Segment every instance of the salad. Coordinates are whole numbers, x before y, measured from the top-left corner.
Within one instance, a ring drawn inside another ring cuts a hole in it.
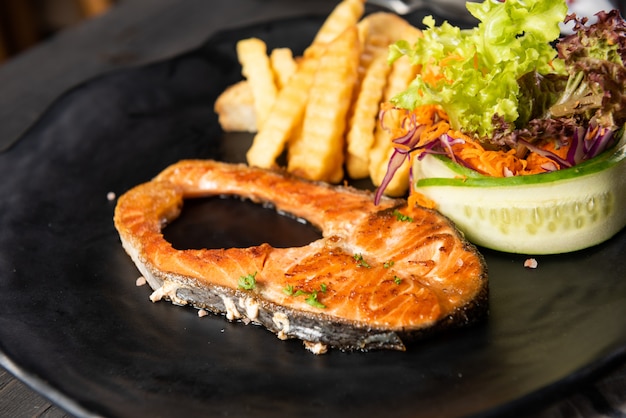
[[[529,178],[510,182],[494,180],[491,186],[534,184],[575,177],[576,170],[562,176],[549,174],[579,167],[616,148],[624,134],[626,118],[626,24],[617,10],[597,13],[595,24],[587,25],[587,19],[567,14],[568,9],[564,0],[487,0],[482,3],[467,2],[468,11],[480,21],[475,28],[464,30],[445,22],[437,26],[432,17],[425,17],[423,36],[414,45],[401,40],[390,47],[389,63],[405,55],[420,71],[408,88],[383,105],[380,114],[380,124],[393,133],[394,152],[389,162],[386,175],[377,190],[376,199],[380,199],[391,179],[408,157],[413,159],[410,198],[426,205],[439,206],[439,201],[420,191],[418,174],[426,175],[419,162],[435,157],[450,169],[447,177],[488,179]],[[560,38],[560,24],[574,22],[573,34]],[[613,229],[623,227],[621,219]]]

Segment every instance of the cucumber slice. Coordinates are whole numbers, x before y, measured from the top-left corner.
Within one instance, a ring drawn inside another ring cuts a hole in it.
[[[607,240],[626,226],[626,134],[616,146],[610,150],[586,162],[571,168],[545,174],[500,178],[485,176],[459,165],[444,157],[428,155],[421,160],[413,159],[413,173],[416,191],[436,202],[439,211],[451,219],[470,241],[477,245],[505,252],[528,254],[552,254],[570,252],[590,247]]]

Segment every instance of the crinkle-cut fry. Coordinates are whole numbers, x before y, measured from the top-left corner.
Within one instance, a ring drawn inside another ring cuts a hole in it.
[[[366,178],[370,174],[369,169],[370,151],[374,143],[374,134],[378,120],[378,115],[388,75],[391,68],[387,61],[386,55],[380,53],[367,69],[359,89],[354,105],[346,139],[347,143],[346,156],[346,168],[349,176],[354,179]]]
[[[403,37],[410,29],[411,25],[404,19],[395,14],[386,12],[377,12],[364,17],[357,25],[362,43],[362,49],[360,61],[360,71],[363,73],[375,58],[381,53],[387,55],[389,45],[399,40],[403,39]]]
[[[359,44],[356,26],[352,26],[330,44],[320,59],[320,64],[311,87],[300,136],[290,141],[288,152],[288,171],[312,180],[335,182],[341,181],[343,177],[344,147],[344,138],[347,116],[351,104],[353,91],[356,81],[359,56]]]
[[[392,140],[393,139],[390,133],[377,124],[375,134],[375,141],[370,153],[370,177],[374,185],[380,185],[386,173],[388,162],[394,150]],[[410,62],[407,57],[402,57],[395,61],[388,77],[388,81],[384,94],[383,101],[389,101],[394,96],[407,88],[411,81],[415,78],[417,70]],[[385,190],[385,194],[391,196],[401,196],[408,190],[409,182],[409,175],[410,163],[408,158],[403,165],[397,171],[392,180]],[[421,32],[416,28],[411,27],[405,35],[404,39],[411,41],[422,35]],[[393,122],[389,124],[393,127]]]
[[[243,80],[230,86],[221,93],[214,105],[214,110],[218,115],[218,120],[223,130],[227,132],[249,132],[253,133],[257,131],[256,113],[254,107],[254,100],[249,82],[247,80]]]
[[[280,90],[284,88],[288,81],[295,72],[297,68],[297,64],[293,56],[292,50],[288,48],[274,48],[270,54],[270,61],[275,80],[278,90]]]
[[[250,83],[254,100],[257,119],[257,130],[263,126],[276,99],[277,95],[277,90],[265,43],[261,40],[256,38],[247,38],[239,41],[236,46],[238,58],[242,66],[242,74]]]
[[[368,15],[358,22],[360,36],[364,36],[364,41],[367,41],[367,37],[383,37],[388,39],[388,42],[394,42],[398,40],[405,39],[406,33],[411,34],[415,32],[417,28],[412,27],[408,21],[393,13],[385,12],[377,12]]]
[[[322,44],[323,45],[328,44],[347,30],[347,29],[356,25],[364,13],[364,6],[365,0],[344,0],[336,6],[326,19],[314,38],[312,45]]]
[[[269,115],[262,128],[255,136],[246,156],[249,165],[264,168],[270,168],[275,166],[277,158],[284,150],[288,140],[295,127],[301,123],[309,93],[319,61],[313,57],[302,59],[299,63],[298,68],[278,95]]]
[[[361,20],[357,25],[362,45],[359,68],[360,82],[359,91],[354,104],[347,139],[346,166],[349,176],[356,179],[368,177],[370,173],[370,151],[374,143],[374,133],[378,122],[377,118],[380,104],[387,81],[387,77],[391,68],[387,63],[387,57],[389,45],[409,35],[415,37],[422,34],[418,29],[410,25],[407,21],[392,13],[380,12],[369,15]]]

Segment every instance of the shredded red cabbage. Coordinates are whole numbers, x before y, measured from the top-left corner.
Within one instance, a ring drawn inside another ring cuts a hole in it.
[[[548,172],[570,167],[597,156],[614,145],[617,136],[615,129],[601,127],[593,122],[588,128],[578,127],[570,139],[571,145],[565,159],[550,151],[543,149],[525,139],[519,139],[519,143],[526,147],[531,151],[548,158],[555,163],[545,163],[541,166]],[[405,134],[391,141],[401,146],[395,147],[387,167],[387,171],[375,195],[375,204],[379,203],[382,196],[395,174],[408,157],[409,161],[413,152],[420,151],[416,158],[420,159],[429,154],[446,155],[455,162],[474,170],[472,166],[454,154],[452,150],[452,145],[465,143],[463,139],[454,139],[446,133],[427,143],[416,147],[423,127],[416,123],[414,116],[409,120],[410,125]],[[411,166],[410,171],[410,182],[413,182]]]
[[[407,158],[410,160],[412,153],[419,150],[418,159],[422,159],[426,154],[435,154],[448,155],[454,162],[459,162],[452,151],[452,145],[456,144],[465,143],[463,139],[455,139],[446,134],[444,134],[428,143],[417,146],[424,125],[416,124],[415,115],[411,113],[409,118],[404,118],[402,125],[407,130],[405,134],[392,140],[394,144],[401,145],[395,148],[389,160],[386,173],[379,187],[377,188],[375,196],[375,204],[379,203],[382,196],[398,169],[400,168]],[[410,183],[412,181],[412,166],[409,170]],[[459,161],[464,165],[466,165],[463,161]],[[381,112],[381,122],[382,118],[383,111]]]
[[[394,147],[394,150],[389,160],[386,173],[379,187],[377,188],[375,196],[375,205],[379,203],[385,190],[397,171],[402,165],[407,158],[419,139],[418,126],[415,115],[411,113],[408,117],[403,118],[402,127],[406,130],[405,134],[392,140],[394,144],[400,145],[403,147]],[[384,120],[385,111],[381,111],[379,117],[381,125],[385,129]]]
[[[524,139],[520,139],[518,143],[522,144],[530,150],[555,162],[562,168],[568,168],[595,157],[611,147],[614,143],[616,138],[615,129],[600,127],[595,124],[591,124],[588,128],[578,127],[571,138],[571,145],[565,159],[550,151],[542,149]],[[552,167],[552,172],[559,167]]]

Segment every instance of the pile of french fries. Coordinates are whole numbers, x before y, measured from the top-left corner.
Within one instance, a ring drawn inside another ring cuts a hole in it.
[[[277,48],[268,53],[266,44],[258,38],[243,39],[237,43],[237,53],[242,69],[244,80],[226,89],[216,102],[215,107],[222,128],[227,131],[246,131],[255,133],[254,140],[246,156],[249,165],[267,168],[275,167],[279,157],[286,151],[287,171],[311,180],[339,183],[347,176],[352,179],[370,178],[375,185],[381,185],[393,148],[390,133],[382,128],[378,118],[381,104],[406,88],[416,75],[416,69],[405,56],[389,65],[387,59],[389,45],[402,39],[413,43],[421,34],[420,30],[395,14],[379,12],[364,17],[364,0],[342,0],[330,14],[302,56],[294,57],[293,52],[286,48]],[[398,196],[407,192],[409,167],[408,162],[397,172],[386,191],[387,195]]]

